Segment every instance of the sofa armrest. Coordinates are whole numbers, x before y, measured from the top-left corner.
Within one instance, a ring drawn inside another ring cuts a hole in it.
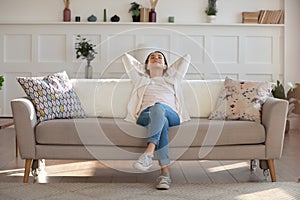
[[[267,101],[263,104],[262,111],[262,124],[264,125],[266,132],[266,159],[278,159],[281,157],[283,146],[285,130],[286,121],[287,117],[288,105],[288,101],[271,97],[267,99]]]
[[[26,98],[18,98],[11,101],[11,105],[15,127],[21,158],[26,159],[34,159],[36,154],[35,153],[35,147],[36,143],[34,131],[37,123],[37,119],[35,110],[34,106],[30,100]]]

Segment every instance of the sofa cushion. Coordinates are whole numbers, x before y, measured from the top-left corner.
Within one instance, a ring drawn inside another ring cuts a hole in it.
[[[27,95],[31,100],[35,106],[37,116],[39,121],[43,121],[57,118],[61,119],[63,118],[67,118],[86,117],[80,101],[76,94],[72,88],[72,85],[65,71],[61,72],[50,75],[43,77],[18,77],[17,80],[20,84],[24,90]]]
[[[98,145],[136,147],[146,147],[147,128],[133,124],[122,119],[104,118],[87,118],[85,119],[65,119],[46,121],[37,125],[36,128],[36,142],[40,144],[73,145]],[[187,147],[191,146],[196,147],[202,146],[252,144],[260,144],[265,142],[265,128],[260,124],[249,121],[229,121],[200,119],[193,118],[189,121],[183,123],[179,126],[171,127],[169,133],[170,147]]]
[[[127,111],[127,105],[130,97],[132,86],[130,79],[72,79],[71,81],[74,89],[80,99],[81,102],[87,116],[92,117],[108,117],[125,118]]]
[[[131,92],[132,84],[129,79],[72,79],[71,81],[74,89],[80,99],[81,102],[87,116],[109,117],[126,118],[127,107]],[[184,80],[182,83],[182,87],[185,104],[190,117],[208,117],[213,109],[223,85],[224,80]]]
[[[187,80],[182,82],[182,88],[184,99],[185,105],[190,117],[208,117],[212,111],[217,101],[219,94],[222,89],[224,80]]]
[[[261,82],[245,81],[233,80],[227,77],[226,78],[224,83],[224,87],[219,96],[216,106],[214,110],[209,117],[209,119],[234,120],[247,120],[254,121],[260,123],[261,121],[261,109],[262,105],[270,95],[271,89],[271,85],[267,82]]]

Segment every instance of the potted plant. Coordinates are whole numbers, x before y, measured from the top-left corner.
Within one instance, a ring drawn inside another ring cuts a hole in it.
[[[141,5],[135,2],[133,2],[132,1],[131,6],[128,12],[131,12],[132,14],[133,23],[134,22],[140,22],[140,7]]]
[[[0,76],[0,90],[1,90],[3,85],[4,79],[4,77],[2,76]]]
[[[212,23],[213,22],[215,21],[217,12],[218,12],[217,8],[216,3],[217,0],[208,0],[208,4],[205,10],[205,12],[207,15],[208,22]]]
[[[272,89],[271,94],[272,92],[273,97],[281,99],[286,99],[285,90],[282,84],[278,79],[276,84]]]
[[[284,87],[280,81],[278,80],[277,79],[276,85],[274,85],[271,91],[273,97],[280,99],[287,100],[289,101],[289,104],[287,116],[289,116],[294,109],[295,109],[295,104],[296,106],[299,102],[300,101],[296,99],[291,97],[291,91],[295,90],[293,86],[288,92],[287,95],[286,95]],[[290,122],[288,118],[286,121],[285,133],[287,133],[288,132],[290,127]]]
[[[85,78],[92,78],[92,67],[90,64],[91,61],[95,58],[95,54],[97,54],[96,50],[95,49],[96,45],[93,44],[88,40],[80,35],[77,35],[77,36],[76,40],[79,41],[75,43],[76,57],[77,59],[81,58],[88,61],[85,69]]]

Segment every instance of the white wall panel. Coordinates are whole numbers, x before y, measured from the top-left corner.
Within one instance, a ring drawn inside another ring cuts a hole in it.
[[[204,63],[205,52],[204,41],[204,36],[202,35],[189,35],[185,36],[179,35],[178,37],[172,44],[174,47],[175,54],[182,55],[187,53],[191,55],[192,61],[193,63],[197,63],[199,65]]]
[[[120,58],[120,55],[125,54],[123,53],[131,50],[136,48],[136,35],[118,34],[119,35],[113,35],[109,36],[107,40],[108,46],[107,52],[108,52],[107,60],[108,62],[112,62],[115,60]]]
[[[48,62],[49,63],[62,63],[66,61],[66,36],[61,34],[53,34],[45,35],[47,34],[43,35],[39,35],[38,43],[38,61],[42,63]]]
[[[274,81],[272,74],[247,74],[247,78],[244,80],[250,80],[265,81]]]
[[[172,29],[170,32],[163,34],[159,34],[161,33],[157,31],[153,31],[150,35],[148,31],[148,33],[143,35],[142,38],[142,44],[147,48],[157,49],[160,50],[164,50],[165,55],[170,59],[171,55],[172,53],[173,55],[173,51],[174,50],[170,49],[170,34],[172,34]]]
[[[170,63],[174,62],[180,55],[190,54],[191,56],[191,60],[192,64],[190,66],[188,70],[188,73],[194,75],[190,75],[189,78],[194,79],[203,79],[201,69],[204,65],[206,51],[205,53],[204,39],[204,35],[181,35],[181,34],[176,36],[176,39],[173,39],[171,43],[173,51],[174,56],[170,58]]]
[[[272,63],[273,47],[272,49],[273,44],[272,39],[271,37],[262,37],[264,36],[258,37],[251,36],[245,38],[246,45],[245,50],[245,63],[248,64],[270,64]]]
[[[212,50],[210,56],[213,62],[217,63],[230,64],[237,64],[238,62],[238,50],[239,52],[238,45],[238,37],[236,36],[213,36],[211,39],[211,43],[212,47],[211,48]]]
[[[31,35],[27,34],[9,34],[4,36],[4,62],[9,63],[30,63],[32,60],[31,51],[32,53],[32,40]]]
[[[84,68],[86,63],[76,59],[75,48],[76,36],[80,34],[98,46],[96,49],[98,53],[92,62],[94,78],[119,78],[126,74],[120,58],[124,52],[129,52],[143,62],[151,49],[156,49],[164,51],[170,64],[182,55],[189,53],[193,58],[186,79],[223,79],[227,76],[238,79],[253,80],[275,80],[283,77],[283,37],[284,26],[280,25],[233,25],[203,24],[175,24],[125,23],[70,23],[32,23],[0,24],[0,40],[2,44],[0,52],[3,57],[0,61],[0,73],[5,76],[5,88],[0,93],[0,104],[6,114],[11,114],[9,100],[20,95],[21,88],[14,79],[18,76],[40,76],[59,71],[66,70],[71,78],[84,78]]]

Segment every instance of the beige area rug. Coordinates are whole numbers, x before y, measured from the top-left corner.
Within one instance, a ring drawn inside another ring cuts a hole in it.
[[[26,184],[20,183],[0,183],[0,200],[7,200],[18,199],[23,200],[32,199],[41,200],[55,200],[59,199],[68,200],[88,200],[105,199],[122,200],[126,199],[131,200],[150,200],[154,199],[167,200],[180,200],[184,199],[191,200],[199,200],[203,199],[216,200],[296,200],[300,199],[300,183],[292,182],[278,182],[274,183],[247,183],[225,184],[173,184],[170,190],[164,191],[156,190],[152,184],[146,183],[49,183],[45,184],[31,183]]]

